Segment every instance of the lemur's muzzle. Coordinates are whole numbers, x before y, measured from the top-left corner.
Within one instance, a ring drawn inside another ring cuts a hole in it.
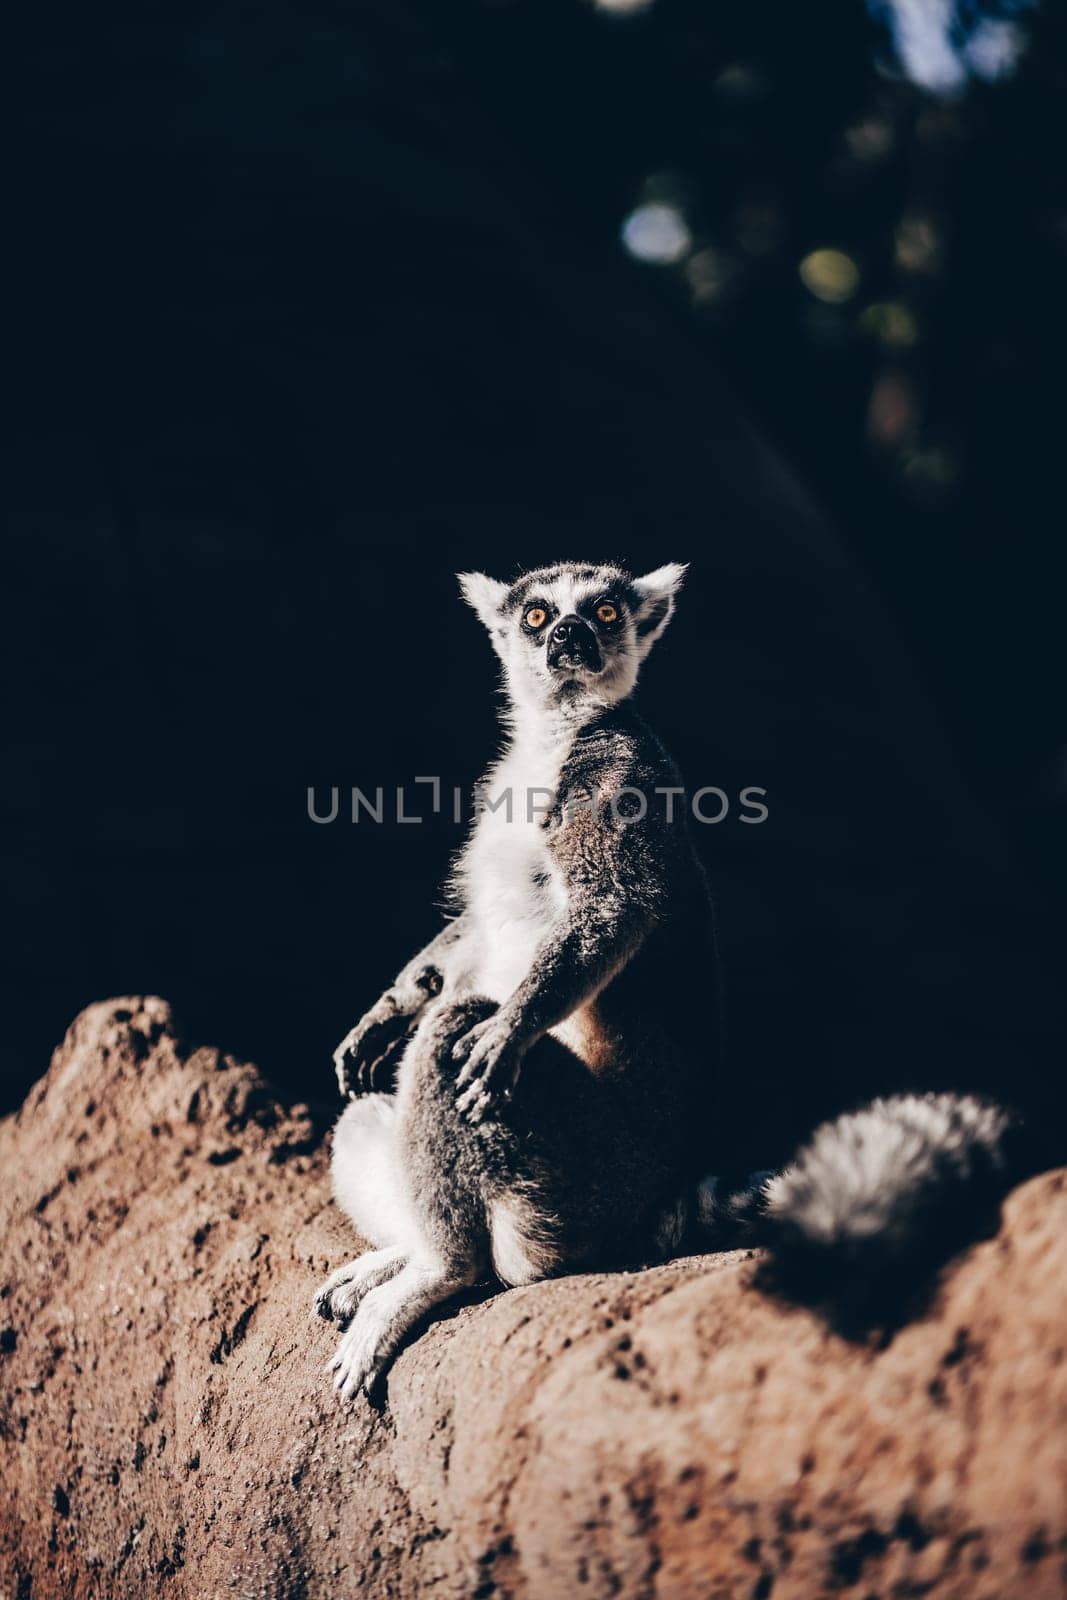
[[[595,632],[584,619],[576,615],[569,615],[560,619],[552,629],[547,646],[547,660],[549,668],[582,667],[594,672],[599,672],[603,665],[601,652]]]

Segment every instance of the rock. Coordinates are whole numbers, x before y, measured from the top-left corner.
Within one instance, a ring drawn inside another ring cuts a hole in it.
[[[308,1107],[283,1108],[253,1067],[180,1043],[161,1000],[132,999],[93,1006],[76,1020],[44,1079],[0,1132],[3,1231],[0,1587],[19,1600],[159,1594],[176,1597],[408,1596],[697,1600],[808,1600],[818,1595],[1040,1598],[1067,1593],[1067,1192],[1062,1172],[1032,1181],[1009,1198],[1000,1235],[979,1245],[952,1271],[929,1315],[882,1347],[844,1343],[810,1311],[774,1304],[752,1288],[754,1261],[740,1253],[687,1259],[645,1272],[579,1276],[480,1297],[442,1315],[397,1358],[383,1405],[339,1405],[323,1370],[337,1332],[309,1314],[317,1282],[355,1249],[351,1232],[331,1205],[320,1125]]]

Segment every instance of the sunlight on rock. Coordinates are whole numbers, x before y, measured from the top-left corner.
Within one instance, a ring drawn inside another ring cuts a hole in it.
[[[799,274],[804,285],[817,299],[829,304],[840,304],[850,299],[857,291],[860,280],[859,268],[853,259],[842,250],[823,248],[809,253],[799,264]]]
[[[665,202],[654,202],[638,206],[626,218],[622,227],[622,241],[629,254],[643,262],[668,265],[681,261],[689,252],[692,242],[690,230],[682,213],[676,206]]]

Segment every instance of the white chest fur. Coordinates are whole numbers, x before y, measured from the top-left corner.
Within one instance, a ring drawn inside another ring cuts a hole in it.
[[[492,999],[503,1003],[527,974],[537,949],[563,917],[567,894],[548,852],[542,820],[551,795],[556,792],[569,740],[533,739],[516,740],[488,776],[484,789],[485,804],[461,864],[474,941],[474,989]]]

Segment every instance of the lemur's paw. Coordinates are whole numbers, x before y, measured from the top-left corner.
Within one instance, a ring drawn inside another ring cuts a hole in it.
[[[339,1088],[343,1096],[351,1098],[391,1088],[391,1080],[415,1021],[413,1014],[399,1011],[383,999],[376,1004],[345,1037],[334,1052],[333,1059]]]
[[[369,1395],[376,1380],[385,1367],[389,1352],[385,1336],[386,1330],[378,1316],[371,1314],[372,1306],[364,1305],[361,1314],[356,1316],[342,1337],[336,1353],[326,1365],[326,1371],[334,1375],[334,1385],[343,1400],[348,1400],[361,1390]]]
[[[321,1285],[314,1298],[314,1311],[328,1321],[348,1322],[354,1315],[365,1295],[373,1288],[395,1276],[404,1264],[404,1256],[396,1248],[369,1251],[338,1269]]]
[[[472,1123],[480,1123],[494,1106],[505,1103],[510,1099],[517,1081],[523,1053],[510,1026],[498,1013],[472,1027],[453,1047],[452,1058],[463,1063],[455,1083],[460,1092],[456,1101],[457,1109]]]
[[[315,1312],[326,1321],[344,1320],[342,1309],[342,1297],[351,1280],[351,1274],[357,1263],[353,1262],[333,1273],[320,1287],[314,1296],[313,1307]]]

